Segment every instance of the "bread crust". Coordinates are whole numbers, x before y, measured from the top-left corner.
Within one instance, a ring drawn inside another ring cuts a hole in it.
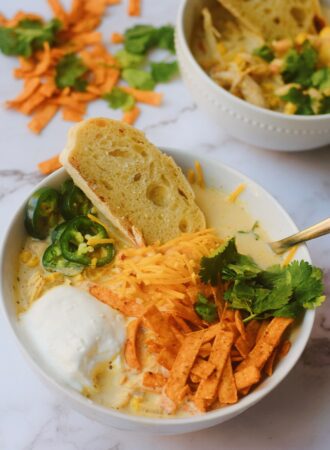
[[[117,228],[125,235],[134,246],[139,246],[157,241],[163,242],[185,231],[196,231],[205,227],[204,215],[195,203],[193,190],[181,171],[172,158],[164,154],[150,143],[141,132],[121,122],[104,118],[94,118],[81,122],[70,129],[67,143],[60,156],[61,162],[77,186],[79,186],[100,212]]]

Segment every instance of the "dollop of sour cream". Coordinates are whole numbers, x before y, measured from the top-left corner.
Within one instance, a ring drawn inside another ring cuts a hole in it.
[[[92,387],[92,371],[98,363],[113,359],[121,349],[125,340],[125,323],[122,315],[110,307],[101,303],[88,293],[75,287],[65,286],[58,286],[48,291],[39,299],[24,313],[19,316],[19,326],[25,340],[29,342],[32,352],[39,363],[60,382],[80,391],[85,387]]]

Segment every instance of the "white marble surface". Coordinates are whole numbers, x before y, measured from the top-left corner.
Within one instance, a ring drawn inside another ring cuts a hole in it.
[[[5,321],[0,316],[0,450],[121,450],[184,449],[195,450],[230,449],[273,450],[277,449],[322,450],[329,449],[330,442],[330,302],[318,310],[313,333],[303,357],[289,376],[270,396],[242,415],[220,426],[202,432],[174,437],[153,437],[114,430],[87,419],[73,411],[46,389],[35,376],[21,356]],[[165,94],[165,105],[158,110],[144,106],[142,115],[137,124],[156,144],[189,150],[198,155],[206,154],[210,157],[228,164],[250,176],[265,187],[284,205],[300,228],[329,216],[330,210],[330,147],[306,153],[276,153],[250,147],[227,135],[220,126],[210,122],[204,114],[196,108],[181,81],[177,81],[161,88]],[[0,237],[4,231],[17,206],[40,179],[35,167],[38,162],[56,153],[62,148],[70,124],[57,117],[39,138],[33,135],[26,128],[27,118],[0,107]],[[161,24],[174,21],[178,0],[158,2],[144,0],[142,23]],[[15,96],[21,83],[13,81],[10,72],[16,63],[8,58],[0,57],[0,99],[2,106],[4,100]],[[330,237],[325,237],[309,244],[314,263],[326,271],[327,291],[330,292]],[[127,17],[122,5],[112,9],[102,28],[108,37],[112,31],[120,31],[136,21]],[[0,11],[11,14],[23,6],[19,0],[0,0]],[[100,102],[90,106],[88,115],[117,116]],[[24,8],[49,14],[45,0],[30,0],[24,4]]]

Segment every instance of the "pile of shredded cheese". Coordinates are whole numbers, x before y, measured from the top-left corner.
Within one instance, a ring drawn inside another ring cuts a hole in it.
[[[117,256],[114,264],[102,273],[102,286],[106,288],[118,298],[137,303],[144,307],[152,304],[156,304],[161,307],[171,306],[177,300],[193,302],[198,292],[205,290],[198,276],[200,261],[202,257],[207,255],[220,245],[221,241],[216,235],[213,229],[206,229],[195,233],[186,233],[162,245],[156,244],[140,248],[130,248],[122,250]]]

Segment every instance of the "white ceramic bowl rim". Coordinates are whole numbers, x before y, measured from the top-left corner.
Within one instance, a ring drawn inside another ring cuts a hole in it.
[[[306,312],[304,319],[305,332],[304,336],[299,336],[299,345],[296,349],[296,354],[290,354],[286,359],[286,366],[281,375],[275,381],[270,376],[268,384],[260,391],[257,389],[247,396],[240,399],[238,403],[215,410],[204,414],[181,418],[155,418],[131,415],[120,412],[110,408],[103,407],[57,382],[49,375],[36,363],[12,326],[9,318],[9,314],[6,308],[3,300],[4,294],[3,284],[1,284],[1,297],[2,309],[5,317],[10,328],[14,334],[19,347],[31,365],[41,378],[54,388],[55,391],[71,400],[95,411],[123,420],[128,423],[140,424],[158,427],[172,425],[173,427],[187,424],[202,423],[210,421],[216,418],[237,415],[256,403],[276,387],[288,374],[296,363],[304,349],[311,333],[315,315],[315,311],[310,311]],[[256,189],[271,200],[280,210],[292,228],[298,231],[296,226],[290,217],[278,202],[264,189],[255,182],[234,169],[216,161],[205,158],[198,158],[202,165],[212,164],[224,169],[235,176],[238,176],[250,186]],[[26,198],[12,219],[5,233],[0,256],[0,277],[4,277],[5,259],[5,252],[4,252],[11,228],[26,204]],[[35,186],[27,198],[38,188],[52,182],[60,174],[66,171],[62,168],[47,177]],[[171,149],[161,148],[163,151],[168,153],[175,158],[175,155],[181,156],[187,155],[187,152]]]
[[[205,82],[212,88],[217,87],[226,97],[239,105],[244,105],[249,108],[254,112],[260,113],[261,112],[270,117],[276,118],[280,117],[292,122],[302,121],[319,122],[330,121],[330,114],[318,114],[309,116],[301,115],[290,115],[264,108],[259,107],[240,98],[235,96],[219,85],[203,70],[194,57],[188,44],[184,29],[184,19],[186,10],[189,6],[189,0],[182,0],[182,1],[179,7],[177,19],[176,32],[190,62]]]

